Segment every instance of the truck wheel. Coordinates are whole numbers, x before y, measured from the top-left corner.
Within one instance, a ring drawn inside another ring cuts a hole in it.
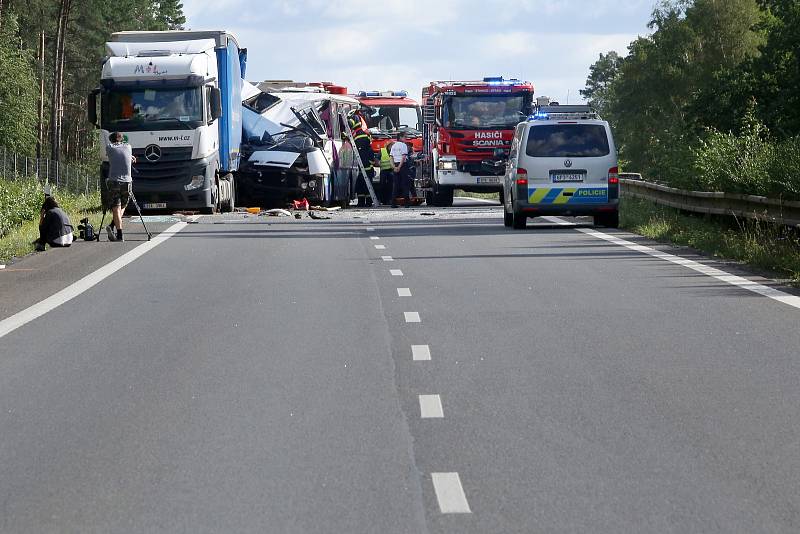
[[[426,204],[431,207],[435,206],[435,195],[433,191],[426,191],[425,196]]]
[[[225,188],[227,191],[226,195],[226,199],[221,205],[221,212],[233,212],[235,208],[235,184],[234,177],[230,175],[230,178],[225,181]]]
[[[219,211],[220,203],[219,197],[220,195],[219,186],[215,184],[211,191],[212,193],[212,205],[200,208],[200,214],[211,215],[216,213]]]
[[[454,190],[451,188],[434,188],[433,195],[433,205],[439,207],[449,207],[453,205]]]
[[[441,204],[445,207],[449,207],[453,205],[454,191],[451,187],[442,191],[441,192]]]

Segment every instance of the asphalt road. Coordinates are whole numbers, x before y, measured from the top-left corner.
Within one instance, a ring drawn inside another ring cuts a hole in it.
[[[738,275],[747,274],[676,249],[685,266],[636,248],[638,244],[668,250],[621,231],[570,225],[537,219],[525,232],[505,229],[497,205],[463,200],[452,209],[347,210],[323,220],[228,216],[202,217],[195,222],[152,224],[159,231],[170,229],[145,254],[123,265],[145,243],[134,229],[125,244],[101,242],[24,258],[0,276],[0,333],[10,317],[87,275],[94,283],[66,302],[0,337],[0,532],[268,532],[272,533],[795,532],[800,531],[800,309],[689,268],[688,259]],[[99,280],[114,257],[119,269]]]

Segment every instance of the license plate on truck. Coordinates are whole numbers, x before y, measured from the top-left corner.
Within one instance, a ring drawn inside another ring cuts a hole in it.
[[[143,209],[166,209],[167,205],[164,201],[160,203],[144,203],[142,206]]]
[[[498,177],[478,177],[477,179],[477,183],[480,184],[495,184],[499,183],[500,178]]]

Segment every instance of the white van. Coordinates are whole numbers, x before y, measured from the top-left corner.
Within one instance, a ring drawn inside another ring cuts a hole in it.
[[[595,225],[617,228],[619,224],[619,185],[617,152],[609,125],[587,106],[552,106],[540,106],[530,119],[517,125],[511,147],[504,180],[504,225],[517,229],[524,229],[528,218],[546,215],[593,216]]]

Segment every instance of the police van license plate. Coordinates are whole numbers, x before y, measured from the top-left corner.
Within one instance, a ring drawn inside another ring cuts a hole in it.
[[[576,182],[583,182],[585,174],[581,173],[551,173],[551,178],[553,183]]]
[[[478,177],[477,179],[477,183],[480,184],[495,184],[499,183],[500,179],[499,177]]]
[[[161,202],[163,203],[144,203],[142,206],[143,209],[164,209],[167,207],[166,203]]]

